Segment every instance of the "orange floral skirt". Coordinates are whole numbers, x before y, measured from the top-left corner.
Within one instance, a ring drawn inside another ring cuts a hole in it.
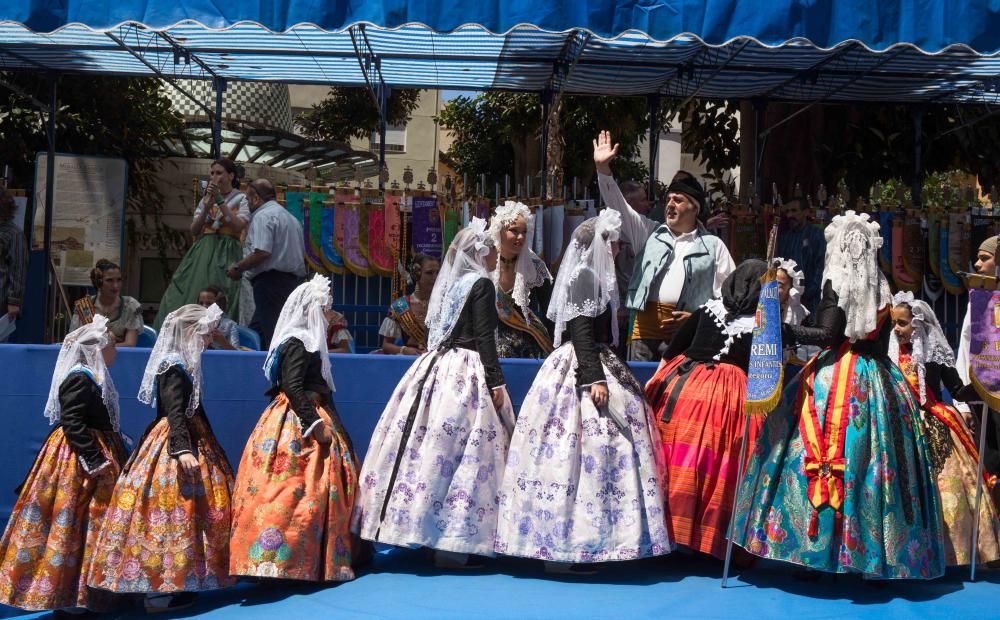
[[[168,453],[169,424],[166,418],[159,418],[147,431],[119,479],[101,530],[89,579],[90,586],[121,593],[162,593],[211,590],[231,586],[237,581],[228,574],[231,513],[232,470],[208,423],[199,413],[188,422],[200,467],[198,477],[192,480],[181,473],[178,461]]]
[[[93,558],[92,550],[125,456],[125,451],[119,435],[113,432],[91,431],[110,463],[93,477],[88,476],[61,428],[57,427],[45,441],[26,479],[0,542],[0,603],[28,610],[48,610],[72,607],[86,607],[95,611],[108,611],[114,602],[111,595],[87,588],[86,577]]]
[[[262,415],[246,445],[239,467],[237,476],[231,544],[230,573],[240,575],[310,581],[346,581],[354,578],[353,562],[357,561],[364,547],[350,531],[350,521],[357,491],[358,465],[348,437],[334,408],[317,400],[317,414],[332,427],[333,442],[323,446],[310,437],[303,439],[301,426],[284,393],[280,393]]]

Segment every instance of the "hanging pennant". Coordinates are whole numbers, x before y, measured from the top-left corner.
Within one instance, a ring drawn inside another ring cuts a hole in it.
[[[540,200],[535,200],[535,205],[530,207],[533,217],[533,228],[531,232],[531,238],[525,240],[536,254],[545,261],[546,257],[544,247],[545,232],[544,217],[545,206]]]
[[[544,239],[546,261],[553,272],[555,272],[558,264],[562,257],[564,224],[565,214],[565,205],[561,204],[554,204],[545,210],[543,214],[544,228],[548,233]]]
[[[489,220],[491,213],[491,208],[489,200],[486,198],[480,198],[476,204],[475,211],[475,216],[485,220]]]
[[[971,275],[968,277],[969,297],[970,337],[970,363],[969,374],[971,382],[977,393],[992,410],[1000,410],[1000,293],[996,277]]]
[[[940,234],[939,267],[940,277],[943,285],[946,291],[954,295],[961,295],[964,291],[963,283],[957,274],[951,269],[948,249],[950,246],[950,218],[945,213],[940,220],[939,228]]]
[[[941,213],[936,209],[932,208],[927,211],[927,263],[929,270],[937,278],[941,278],[940,265],[940,253],[941,233],[940,229]]]
[[[309,247],[313,257],[317,259],[322,267],[322,271],[327,271],[326,264],[322,261],[323,257],[322,243],[323,235],[323,201],[330,197],[326,192],[318,191],[311,191],[305,197],[303,205],[308,204],[310,216],[308,236],[310,243]]]
[[[333,197],[325,200],[322,205],[322,222],[321,257],[324,265],[331,273],[344,274],[346,269],[343,259],[337,251],[334,242],[337,196],[336,192]],[[335,191],[340,192],[345,191],[341,189]]]
[[[971,271],[971,215],[967,212],[953,212],[948,215],[949,224],[948,262],[952,271],[956,273]]]
[[[402,195],[399,190],[390,190],[386,192],[384,200],[385,207],[384,211],[385,215],[384,237],[385,243],[397,257],[401,254],[401,207]]]
[[[419,253],[424,253],[439,259],[442,257],[442,239],[441,216],[436,197],[426,192],[414,192],[412,203],[412,237],[414,250]]]
[[[747,386],[745,410],[747,414],[765,415],[771,411],[780,403],[783,381],[784,359],[781,333],[782,329],[782,318],[778,293],[777,270],[772,266],[761,279],[762,284],[755,316],[755,326],[752,333],[751,352],[747,376]],[[766,253],[769,265],[773,264],[774,244],[777,234],[777,226],[771,230],[770,239]]]
[[[286,208],[300,223],[304,223],[303,210],[303,202],[304,196],[302,186],[294,185],[289,185],[285,193]]]
[[[927,242],[925,232],[922,226],[920,213],[912,209],[907,211],[903,232],[903,257],[905,269],[911,280],[915,281],[918,292],[926,267],[926,260],[925,251]]]
[[[315,218],[311,217],[313,215],[311,207],[307,198],[309,194],[302,194],[302,198],[300,201],[303,218],[303,236],[304,252],[307,265],[313,271],[319,273],[326,273],[325,268],[319,255],[313,250],[311,237],[312,220],[321,221],[321,214],[317,211]]]
[[[443,251],[445,254],[453,239],[460,229],[460,215],[457,209],[450,206],[446,206],[441,210],[442,216],[441,220],[442,230],[442,241]]]
[[[880,234],[883,240],[882,246],[879,253],[879,263],[883,272],[888,273],[892,273],[892,256],[893,252],[892,241],[892,224],[894,217],[893,212],[884,207],[880,207],[878,218],[880,226]]]
[[[904,255],[904,219],[897,217],[892,220],[892,228],[891,232],[893,249],[892,258],[892,268],[891,272],[893,281],[897,289],[915,292],[919,292],[920,286],[920,280],[912,278],[906,269]]]
[[[372,190],[367,197],[364,206],[367,224],[363,241],[363,247],[367,248],[367,256],[371,270],[377,275],[385,277],[393,276],[395,262],[391,248],[386,241],[386,207],[382,193],[378,190]]]
[[[362,228],[361,217],[361,205],[358,197],[354,197],[343,203],[342,207],[338,210],[336,220],[335,242],[338,250],[343,258],[346,266],[352,273],[362,277],[367,277],[372,274],[367,260],[361,251],[360,238]]]

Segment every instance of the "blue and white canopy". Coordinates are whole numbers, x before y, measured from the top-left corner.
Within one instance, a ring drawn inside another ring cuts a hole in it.
[[[8,0],[0,6],[0,70],[24,70],[205,79],[252,80],[307,84],[364,85],[364,53],[378,60],[384,80],[390,87],[530,91],[553,89],[582,94],[663,95],[730,99],[760,97],[791,101],[995,102],[1000,86],[1000,5],[982,0],[558,0],[543,2],[520,0],[260,0],[248,2],[217,2],[213,0]]]

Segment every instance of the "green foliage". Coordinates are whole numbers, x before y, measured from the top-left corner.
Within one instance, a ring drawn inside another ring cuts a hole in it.
[[[327,97],[297,118],[297,122],[303,129],[303,134],[309,138],[323,140],[348,141],[352,138],[365,138],[378,130],[379,124],[379,115],[378,110],[367,88],[347,88],[333,87]],[[391,91],[388,103],[388,123],[402,125],[408,122],[419,103],[420,90],[411,89],[397,89]]]

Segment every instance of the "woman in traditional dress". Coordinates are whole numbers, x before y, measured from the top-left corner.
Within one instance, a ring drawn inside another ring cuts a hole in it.
[[[114,339],[114,343],[119,346],[133,347],[137,344],[139,332],[143,329],[141,305],[135,298],[121,295],[123,280],[122,270],[117,264],[105,259],[100,259],[89,274],[97,295],[84,297],[76,302],[69,330],[75,330],[91,321],[95,315],[99,314],[108,318],[107,327]]]
[[[349,329],[346,317],[341,313],[331,309],[329,316],[329,322],[326,333],[327,346],[330,353],[352,353],[353,339]]]
[[[814,327],[784,326],[784,341],[825,347],[783,392],[782,403],[765,420],[739,490],[735,541],[755,555],[794,563],[814,570],[837,573],[858,572],[873,578],[934,578],[943,574],[945,562],[940,501],[920,419],[919,404],[902,373],[886,356],[891,332],[891,296],[885,276],[878,270],[879,229],[867,216],[850,211],[836,217],[826,230],[827,248],[823,292]]]
[[[653,408],[662,438],[666,465],[665,483],[674,542],[720,559],[724,558],[734,497],[738,486],[739,456],[746,422],[745,399],[750,350],[761,286],[760,279],[768,269],[762,260],[746,260],[723,281],[721,298],[712,299],[695,311],[674,336],[664,353],[662,362],[646,388],[646,395]],[[760,418],[751,418],[749,441],[754,441],[761,424]]]
[[[410,267],[411,278],[416,283],[413,293],[393,300],[390,306],[389,313],[380,326],[379,333],[383,338],[382,351],[387,354],[403,354],[418,355],[426,352],[427,342],[427,328],[425,322],[428,304],[440,267],[440,262],[432,256],[421,253],[415,256]]]
[[[524,401],[511,442],[501,493],[496,552],[545,560],[549,572],[573,572],[571,564],[632,559],[669,553],[671,546],[665,512],[665,495],[661,490],[663,467],[659,433],[639,383],[625,364],[607,347],[618,342],[617,312],[618,298],[614,261],[622,217],[606,208],[599,217],[588,219],[576,229],[556,281],[548,315],[555,323],[556,351],[546,359]],[[560,345],[567,330],[570,342]]]
[[[174,610],[194,603],[196,592],[227,587],[236,582],[229,574],[229,542],[233,473],[225,455],[211,429],[203,407],[202,353],[209,343],[221,317],[222,309],[191,304],[178,308],[166,318],[146,366],[138,396],[139,400],[156,408],[157,418],[145,431],[118,480],[94,552],[94,559],[88,582],[91,586],[119,593],[145,593],[148,611]]]
[[[889,358],[897,364],[916,392],[922,407],[924,427],[941,501],[944,523],[946,564],[950,566],[971,564],[970,547],[975,520],[976,482],[979,455],[973,436],[963,417],[955,408],[944,403],[941,392],[942,383],[955,398],[975,400],[973,388],[963,384],[955,367],[955,356],[930,306],[922,300],[916,300],[911,292],[900,292],[893,297],[893,316],[894,328],[889,349]],[[978,522],[978,562],[986,563],[1000,558],[1000,523],[994,503],[989,493],[990,484],[985,484]]]
[[[545,264],[531,249],[531,241],[533,234],[533,215],[525,204],[508,201],[502,206],[498,207],[490,222],[489,232],[499,253],[497,266],[491,274],[496,288],[496,305],[500,323],[497,332],[497,350],[500,358],[545,358],[553,349],[548,331],[539,317],[531,310],[532,296],[541,309],[540,315],[545,316],[551,289],[552,277]]]
[[[809,310],[802,304],[802,296],[805,290],[804,275],[794,260],[779,257],[774,259],[781,315],[784,323],[795,326],[804,324],[810,314]],[[785,376],[788,381],[814,355],[820,351],[819,347],[808,345],[787,345],[785,349],[786,371]]]
[[[93,547],[126,452],[119,433],[118,395],[108,370],[116,351],[105,317],[96,314],[92,322],[71,332],[64,340],[56,364],[44,412],[50,423],[56,425],[42,446],[24,482],[0,544],[0,603],[28,610],[108,611],[111,596],[86,587],[86,577],[93,558]]]
[[[273,387],[269,393],[274,399],[260,418],[245,447],[238,472],[235,494],[230,566],[231,574],[319,582],[345,581],[355,579],[354,565],[362,558],[360,542],[350,533],[351,517],[357,489],[357,459],[331,399],[334,388],[326,337],[327,327],[333,315],[329,278],[315,274],[311,280],[296,287],[282,308],[263,369]]]
[[[159,330],[167,315],[183,305],[197,302],[198,292],[209,286],[221,286],[231,305],[228,311],[230,316],[240,319],[241,280],[232,280],[226,277],[226,268],[244,258],[241,237],[250,220],[250,208],[244,194],[239,191],[238,167],[229,158],[219,158],[210,165],[210,180],[205,188],[205,193],[195,210],[190,227],[191,235],[197,238],[185,255],[173,276],[161,300],[154,327]]]
[[[497,324],[495,290],[486,266],[494,250],[490,248],[485,221],[475,217],[469,227],[459,232],[450,245],[428,308],[429,351],[418,358],[400,381],[376,426],[361,473],[361,490],[354,514],[354,529],[365,539],[401,546],[437,549],[436,562],[445,567],[467,566],[468,554],[493,556],[497,517],[497,499],[514,418],[498,359],[494,337]]]

